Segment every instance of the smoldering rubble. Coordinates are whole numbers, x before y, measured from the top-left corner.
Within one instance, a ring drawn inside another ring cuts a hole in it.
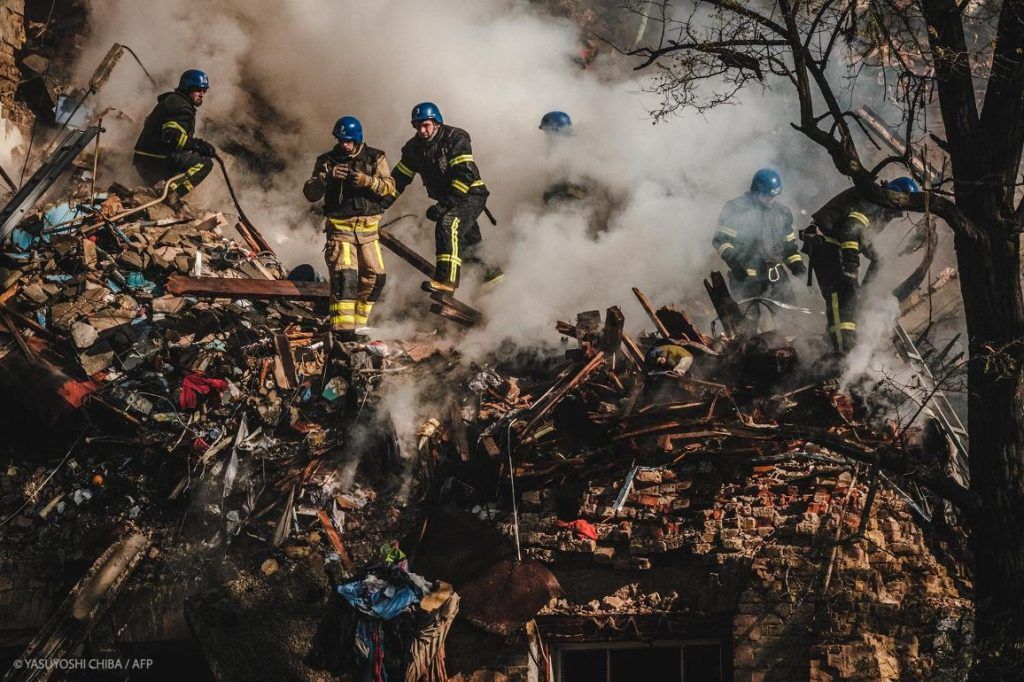
[[[956,364],[955,349],[921,345],[933,322],[931,292],[956,298],[950,270],[903,306],[908,382],[839,383],[801,338],[754,329],[718,274],[689,266],[701,256],[680,241],[663,250],[657,267],[677,273],[684,294],[575,282],[619,257],[623,243],[654,254],[663,232],[641,242],[621,231],[602,242],[603,256],[558,279],[559,301],[587,301],[585,309],[544,330],[555,296],[528,321],[506,302],[522,297],[529,274],[565,260],[555,248],[507,273],[521,283],[478,301],[416,295],[407,312],[422,331],[343,345],[341,373],[327,361],[327,284],[290,278],[277,243],[215,201],[172,210],[152,188],[95,182],[93,159],[80,148],[66,166],[72,177],[12,220],[0,256],[0,397],[6,429],[0,487],[0,603],[11,679],[36,679],[40,665],[14,670],[13,661],[155,657],[155,672],[199,679],[309,679],[504,680],[554,679],[593,662],[643,678],[754,679],[768,669],[783,679],[962,679],[972,640],[968,557],[956,510],[927,484],[964,477],[954,418],[931,374]],[[646,185],[658,211],[632,205],[628,219],[645,226],[685,205]],[[414,249],[384,231],[389,260],[430,268]],[[552,228],[543,237],[551,248],[566,241]],[[463,339],[514,339],[512,348]],[[564,220],[548,214],[524,229]],[[677,172],[674,159],[651,174]]]
[[[866,565],[882,586],[877,598],[917,610],[885,640],[817,640],[823,667],[869,656],[882,668],[908,660],[903,636],[921,622],[967,609],[963,563],[952,569],[929,552],[926,537],[940,524],[947,559],[962,550],[954,517],[916,484],[923,471],[956,473],[953,455],[937,460],[928,428],[891,423],[805,368],[789,338],[774,332],[755,333],[716,273],[705,282],[717,332],[699,328],[683,308],[659,307],[635,289],[649,331],[633,339],[618,307],[583,312],[550,332],[566,344],[562,353],[465,361],[450,340],[467,320],[452,322],[446,333],[346,344],[349,379],[325,371],[322,284],[289,281],[261,234],[221,213],[189,208],[175,213],[146,190],[115,185],[92,195],[81,181],[59,202],[35,209],[15,227],[3,252],[3,391],[15,455],[3,473],[4,565],[29,567],[51,589],[74,566],[81,567],[65,595],[46,595],[24,658],[117,648],[117,640],[96,627],[112,617],[134,629],[146,627],[124,605],[136,600],[176,601],[207,668],[220,679],[243,679],[271,669],[277,679],[358,672],[378,652],[389,673],[444,679],[482,669],[516,678],[517,664],[498,669],[459,649],[459,626],[504,639],[522,633],[542,651],[630,619],[643,639],[676,636],[697,624],[761,617],[772,602],[798,604],[773,594],[780,559],[812,596],[853,600]],[[713,557],[721,584],[699,600],[690,591],[708,576],[644,587],[645,575],[703,565]],[[768,581],[762,601],[735,612],[740,564]],[[612,590],[579,581],[587,566],[632,577],[630,586]],[[932,661],[956,661],[948,639],[923,642]],[[833,611],[823,632],[838,636],[850,625],[841,608]],[[794,606],[795,622],[815,622],[814,612]],[[879,475],[878,463],[907,475],[905,480]],[[456,634],[446,668],[445,643],[454,621]],[[922,591],[903,583],[911,566]],[[305,590],[304,609],[293,609],[296,590]],[[414,632],[431,633],[418,649]]]

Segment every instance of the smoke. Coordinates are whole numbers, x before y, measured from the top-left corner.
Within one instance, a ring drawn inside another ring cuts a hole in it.
[[[79,66],[83,80],[114,40],[132,46],[155,77],[170,90],[183,68],[200,67],[210,72],[212,87],[199,114],[199,135],[230,125],[263,135],[284,169],[246,177],[235,163],[245,211],[268,233],[288,266],[308,261],[323,271],[320,226],[300,192],[316,155],[332,145],[331,125],[342,114],[362,119],[368,143],[384,149],[394,165],[402,145],[412,134],[407,112],[419,100],[437,101],[449,123],[469,130],[499,226],[482,223],[485,258],[501,265],[508,275],[498,288],[476,294],[471,280],[459,296],[474,299],[490,322],[467,339],[467,347],[485,352],[506,338],[522,343],[550,333],[556,318],[572,318],[578,311],[620,304],[634,328],[645,321],[629,290],[636,284],[659,303],[704,297],[698,280],[719,264],[709,242],[722,203],[745,190],[753,170],[768,165],[782,169],[791,202],[809,194],[824,196],[842,184],[820,187],[828,160],[788,127],[790,103],[770,90],[746,92],[737,106],[721,108],[706,118],[688,115],[652,127],[648,112],[658,101],[639,93],[643,82],[609,56],[584,72],[572,60],[580,30],[569,22],[541,14],[527,2],[483,0],[425,3],[397,0],[352,4],[323,0],[293,3],[252,0],[138,2],[95,0],[92,4],[91,35]],[[597,191],[619,197],[607,232],[592,241],[586,214],[545,209],[540,198],[549,181],[565,178],[590,178]],[[129,150],[142,119],[153,104],[153,92],[138,68],[125,59],[101,94],[97,107],[116,106],[135,118],[135,126],[112,123],[115,145]],[[391,256],[388,298],[378,306],[376,322],[405,317],[411,306],[426,306],[417,288],[422,277]],[[537,127],[541,115],[552,108],[568,111],[576,123],[574,136],[553,147]],[[396,224],[395,232],[431,256],[432,226],[419,216]],[[420,216],[428,203],[417,179],[385,218],[410,213]],[[218,177],[205,182],[195,202],[228,204]]]
[[[649,111],[659,106],[627,59],[608,53],[587,71],[573,61],[580,29],[521,0],[452,0],[442,3],[384,0],[373,3],[336,3],[329,0],[283,3],[267,0],[166,0],[159,2],[92,0],[90,36],[78,67],[83,82],[113,41],[131,45],[166,91],[172,88],[181,70],[197,67],[208,71],[213,85],[199,114],[198,134],[222,146],[231,137],[267,154],[263,172],[245,171],[246,164],[234,162],[231,170],[247,213],[268,236],[287,266],[309,261],[323,273],[321,224],[300,192],[315,157],[334,143],[329,133],[336,118],[349,113],[362,119],[368,144],[385,150],[393,166],[412,131],[407,112],[419,100],[437,101],[448,123],[467,129],[473,138],[475,157],[492,194],[488,204],[500,222],[495,228],[481,218],[484,259],[501,266],[507,275],[498,286],[480,287],[478,275],[469,273],[458,295],[482,310],[488,322],[461,338],[460,348],[473,359],[507,346],[532,346],[553,341],[555,320],[572,320],[579,311],[620,305],[630,331],[651,325],[630,292],[637,285],[657,304],[681,303],[705,326],[712,319],[700,281],[713,269],[724,269],[710,243],[723,202],[744,192],[756,168],[778,167],[786,185],[781,200],[793,209],[798,230],[807,224],[809,214],[847,185],[823,152],[789,127],[797,111],[785,83],[777,90],[751,89],[704,117],[689,113],[653,126]],[[142,119],[153,105],[154,93],[139,69],[125,59],[99,96],[96,108],[117,107],[136,122],[111,121],[106,146],[125,150],[118,172],[135,182],[126,160]],[[423,276],[388,253],[389,285],[371,320],[384,337],[436,324],[418,287]],[[433,251],[432,224],[421,216],[429,203],[417,178],[384,219],[412,213],[391,229],[429,258]],[[580,181],[613,205],[606,230],[594,236],[592,211],[585,205],[545,206],[541,199],[546,186],[560,180]],[[887,326],[897,311],[883,302],[862,332],[863,348],[854,368],[862,371],[886,338],[868,330]],[[552,142],[537,127],[542,114],[555,108],[569,112],[575,122],[574,136]],[[774,323],[787,336],[822,334],[824,317],[782,312]],[[195,204],[230,208],[221,180],[213,176],[197,191]],[[799,304],[821,310],[821,297],[794,279]],[[883,270],[880,281],[899,279]]]

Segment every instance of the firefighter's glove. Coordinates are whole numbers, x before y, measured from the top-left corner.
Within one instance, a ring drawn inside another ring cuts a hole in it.
[[[444,210],[437,204],[431,206],[427,209],[425,214],[426,218],[432,221],[437,221],[441,219],[444,214]]]
[[[192,144],[193,151],[203,156],[209,157],[213,157],[217,154],[214,146],[205,140],[198,138],[194,138]]]
[[[366,188],[370,188],[373,183],[373,177],[358,170],[352,170],[349,177],[353,184],[359,187]]]
[[[795,275],[802,275],[806,273],[807,269],[802,260],[795,262],[789,266],[791,271]]]
[[[738,263],[730,263],[730,269],[734,277],[738,281],[744,281],[748,279],[748,273],[746,268],[742,264]]]
[[[346,180],[351,174],[351,169],[349,165],[345,164],[337,164],[332,167],[331,172],[331,177],[340,180]]]

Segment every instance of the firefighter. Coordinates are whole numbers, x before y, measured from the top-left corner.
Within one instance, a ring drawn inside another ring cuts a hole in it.
[[[543,195],[543,203],[548,209],[564,211],[583,216],[587,223],[587,236],[595,240],[608,229],[613,214],[625,199],[618,193],[592,177],[583,175],[566,167],[553,168],[553,179],[546,186]],[[573,136],[573,122],[567,113],[560,111],[550,111],[542,117],[539,127],[544,132],[552,152]]]
[[[890,221],[902,215],[901,211],[878,206],[865,199],[857,188],[851,188],[837,195],[812,215],[812,223],[803,233],[804,251],[810,255],[811,267],[825,302],[826,316],[826,332],[836,353],[844,355],[850,352],[856,344],[857,336],[856,320],[860,288],[870,282],[881,264],[881,260],[867,233],[881,231]],[[883,184],[887,190],[908,193],[920,192],[920,186],[910,177],[901,177]],[[868,259],[869,265],[863,280],[859,279],[860,259],[862,255]]]
[[[325,257],[330,277],[330,300],[329,317],[333,341],[354,341],[360,328],[366,327],[371,310],[383,290],[386,278],[378,235],[379,221],[385,209],[385,198],[395,194],[395,187],[384,152],[365,144],[361,122],[353,116],[344,116],[337,121],[332,132],[338,143],[330,150],[317,157],[312,174],[303,187],[303,193],[310,202],[323,201],[326,237]]]
[[[482,239],[477,219],[484,210],[489,192],[481,177],[472,151],[470,135],[464,130],[445,124],[437,104],[423,101],[412,109],[411,122],[417,133],[402,147],[401,159],[395,166],[395,192],[385,200],[385,207],[396,200],[418,173],[430,198],[436,202],[426,210],[426,217],[435,222],[436,263],[433,278],[422,285],[429,292],[451,293],[458,287],[463,264],[483,264],[475,254]],[[485,273],[485,280],[495,280],[501,273],[495,269]]]
[[[787,270],[795,275],[805,274],[806,269],[799,252],[792,214],[789,208],[776,200],[783,189],[780,174],[772,169],[760,169],[754,175],[748,192],[729,201],[722,209],[712,243],[729,268],[728,278],[732,294],[740,300],[761,297],[783,302],[792,302],[794,295]],[[755,305],[750,311],[755,318],[759,316],[759,308]]]
[[[212,144],[194,136],[196,112],[203,102],[204,96],[209,87],[209,78],[205,72],[194,68],[182,73],[176,90],[158,95],[156,106],[146,118],[134,150],[133,165],[146,183],[154,185],[184,172],[184,177],[171,184],[168,195],[169,203],[176,204],[211,172],[216,151]]]
[[[558,204],[564,202],[575,202],[587,199],[589,192],[587,186],[583,184],[566,180],[559,180],[548,185],[543,195],[543,200],[546,205]],[[547,113],[542,117],[539,127],[547,136],[550,143],[554,145],[560,141],[572,135],[573,129],[572,120],[567,113],[560,111],[552,111]]]

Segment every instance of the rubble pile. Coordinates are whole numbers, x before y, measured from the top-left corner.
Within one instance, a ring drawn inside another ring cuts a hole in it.
[[[284,273],[271,252],[257,250],[260,242],[241,224],[234,240],[225,214],[207,213],[194,217],[187,206],[175,212],[146,190],[131,190],[115,185],[109,192],[36,210],[14,229],[3,251],[0,356],[11,435],[21,428],[23,452],[38,451],[41,443],[57,443],[69,453],[54,470],[10,465],[3,480],[4,506],[14,527],[29,533],[38,522],[83,532],[83,513],[99,527],[118,521],[138,526],[180,509],[185,499],[205,523],[202,541],[212,547],[245,533],[297,557],[310,550],[292,536],[295,529],[316,529],[318,541],[350,570],[352,561],[340,535],[362,524],[357,519],[378,497],[377,489],[354,483],[355,467],[364,452],[385,453],[373,459],[378,473],[398,456],[392,430],[379,426],[374,388],[388,372],[435,354],[429,343],[350,343],[342,353],[345,367],[326,366],[322,319],[315,304],[284,301],[204,300],[167,293],[169,279],[177,274],[224,279],[279,279]],[[376,537],[365,548],[366,557],[376,554]],[[363,419],[351,418],[353,405],[360,409]],[[349,452],[349,461],[326,455]],[[272,573],[272,557],[263,570]]]
[[[552,571],[563,591],[535,614],[549,644],[638,637],[645,640],[711,634],[732,638],[737,676],[772,669],[806,677],[810,650],[812,679],[928,677],[937,670],[963,669],[970,628],[969,574],[963,537],[937,497],[922,492],[911,474],[942,466],[923,453],[920,430],[873,416],[870,396],[852,401],[836,385],[801,369],[790,341],[774,333],[704,335],[682,311],[669,307],[655,311],[637,291],[658,332],[634,340],[625,332],[618,308],[580,313],[574,324],[558,322],[557,330],[578,342],[549,372],[483,369],[467,385],[466,396],[430,440],[434,459],[462,463],[439,493],[503,532],[527,560],[538,561]],[[879,475],[872,463],[898,460],[909,477]],[[713,294],[720,311],[731,304]]]
[[[54,566],[55,574],[34,577],[71,587],[69,600],[86,591],[113,561],[124,574],[89,621],[98,620],[122,589],[134,599],[150,599],[146,585],[168,585],[159,599],[182,607],[211,669],[226,677],[264,665],[287,677],[363,669],[376,661],[401,671],[413,660],[435,677],[487,667],[499,642],[480,645],[458,623],[503,640],[525,631],[532,647],[632,636],[647,640],[713,635],[733,642],[736,674],[765,668],[827,676],[871,659],[875,679],[893,678],[915,660],[915,675],[962,664],[957,652],[970,635],[962,538],[942,502],[917,485],[920,473],[949,467],[926,454],[922,429],[888,421],[871,403],[877,396],[843,394],[827,367],[801,362],[790,338],[752,329],[716,272],[706,283],[721,331],[708,335],[677,307],[657,308],[634,290],[655,331],[632,338],[619,308],[584,312],[555,329],[576,344],[559,357],[520,356],[471,365],[433,338],[348,343],[329,352],[317,283],[291,282],[256,229],[217,213],[172,210],[150,191],[115,187],[33,212],[10,233],[0,272],[0,379],[22,452],[55,442],[66,455],[50,466],[10,465],[0,480],[7,546],[4,565]],[[398,433],[386,397],[400,386],[416,389],[419,432]],[[392,596],[412,579],[400,620],[373,614],[375,594]],[[41,629],[31,648],[86,636],[32,615]],[[441,634],[419,653],[406,644],[413,624]],[[57,589],[22,609],[49,615],[62,597]],[[503,670],[514,679],[527,676],[526,666],[511,661]],[[289,596],[311,601],[307,608],[286,607]],[[261,661],[267,646],[279,650],[274,664]],[[73,587],[61,573],[87,573]],[[283,598],[272,620],[260,614]],[[445,663],[448,628],[455,634]]]

